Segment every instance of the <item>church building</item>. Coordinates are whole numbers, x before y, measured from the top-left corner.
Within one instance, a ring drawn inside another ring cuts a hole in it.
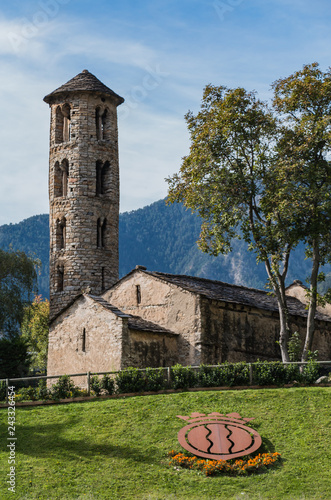
[[[48,359],[48,375],[71,373],[113,371],[131,366],[140,367],[170,366],[178,362],[184,365],[215,364],[226,361],[230,362],[281,359],[278,344],[279,320],[276,300],[264,291],[201,278],[156,272],[139,266],[122,279],[118,279],[119,178],[117,107],[125,100],[101,82],[90,71],[85,70],[44,98],[51,111],[49,177],[50,223],[50,325]],[[316,330],[313,350],[319,350],[319,359],[331,359],[331,311],[327,307],[318,311],[316,318]],[[304,339],[306,318],[304,286],[298,282],[288,287],[289,305],[293,327]]]

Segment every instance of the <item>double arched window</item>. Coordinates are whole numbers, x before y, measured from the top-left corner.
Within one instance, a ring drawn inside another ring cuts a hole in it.
[[[68,160],[64,159],[60,164],[57,160],[54,167],[54,197],[60,197],[62,196],[66,198],[68,190],[68,185],[69,165]]]
[[[96,130],[96,134],[97,140],[109,140],[110,126],[110,119],[109,121],[110,115],[109,110],[106,108],[104,109],[100,107],[97,107],[95,112]]]
[[[56,249],[58,250],[65,249],[66,245],[66,220],[64,216],[61,220],[57,219],[56,224]]]
[[[59,143],[66,142],[70,141],[71,137],[71,109],[70,104],[66,103],[61,106],[57,106],[56,111],[56,115],[55,138],[55,143]]]
[[[106,195],[109,193],[111,180],[110,177],[110,163],[107,161],[103,163],[103,162],[99,160],[99,161],[96,162],[96,196],[102,195]]]

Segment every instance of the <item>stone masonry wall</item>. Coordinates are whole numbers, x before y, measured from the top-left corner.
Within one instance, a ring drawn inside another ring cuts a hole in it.
[[[53,100],[51,108],[50,162],[49,169],[50,227],[50,288],[51,318],[55,315],[86,287],[90,288],[91,293],[99,294],[118,280],[118,232],[119,198],[118,138],[116,105],[109,96],[105,97],[92,93],[85,92],[75,93],[71,92],[66,96],[61,95]],[[63,142],[58,142],[59,110],[65,104],[70,105],[70,136]],[[108,110],[107,119],[104,125],[103,139],[97,137],[96,107]],[[102,193],[97,191],[97,163],[110,166],[104,172],[102,181],[104,185]],[[106,219],[106,223],[102,229],[102,243],[98,237],[98,221],[104,223]],[[68,172],[64,175],[62,169],[67,163]],[[61,184],[66,183],[66,188],[61,188]]]
[[[124,338],[127,332],[124,319],[107,310],[87,296],[82,296],[70,307],[52,322],[49,335],[48,365],[47,374],[52,375],[101,371],[115,371],[122,369],[122,345],[129,340]]]
[[[178,287],[171,285],[151,276],[147,275],[142,272],[137,271],[132,274],[126,279],[124,279],[117,285],[103,294],[103,298],[123,311],[129,314],[137,315],[146,320],[151,321],[169,330],[179,334],[178,343],[178,361],[184,365],[196,365],[200,364],[200,302],[199,298],[192,294],[184,291]],[[140,302],[139,302],[137,292],[139,286]]]

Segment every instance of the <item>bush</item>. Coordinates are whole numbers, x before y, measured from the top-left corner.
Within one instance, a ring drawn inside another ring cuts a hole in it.
[[[319,366],[315,359],[310,359],[307,364],[303,366],[301,377],[301,381],[304,383],[310,384],[315,382],[319,377]]]
[[[185,389],[194,387],[198,384],[199,378],[198,373],[193,369],[189,366],[183,366],[179,364],[175,364],[171,369],[172,375],[172,385],[174,389]]]
[[[140,392],[144,391],[146,386],[144,378],[143,372],[135,368],[130,367],[118,373],[116,377],[117,392],[121,394],[125,393]]]
[[[164,377],[164,370],[161,368],[158,369],[146,368],[145,375],[145,391],[158,391],[166,388],[167,386],[167,382]]]
[[[68,375],[64,375],[60,376],[57,383],[53,385],[50,391],[50,397],[56,400],[69,398],[77,396],[81,393],[78,387],[75,387],[73,383]]]
[[[114,394],[115,390],[115,382],[113,378],[112,378],[107,374],[105,374],[102,379],[101,382],[101,388],[106,391],[107,394],[110,395]]]
[[[3,382],[0,382],[0,401],[5,401],[6,399],[6,384],[3,380]]]
[[[99,396],[102,388],[100,379],[99,379],[98,375],[95,375],[91,377],[90,382],[90,387],[94,392],[96,396]]]
[[[37,392],[39,401],[40,400],[45,400],[49,399],[49,391],[47,388],[47,384],[46,379],[41,379],[39,382]]]

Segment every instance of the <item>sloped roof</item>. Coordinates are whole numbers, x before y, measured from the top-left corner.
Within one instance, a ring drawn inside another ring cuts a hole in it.
[[[108,310],[120,317],[128,319],[128,325],[130,329],[165,335],[169,335],[173,336],[178,334],[173,332],[154,323],[149,321],[147,321],[138,316],[127,314],[121,311],[116,307],[112,305],[105,300],[100,297],[89,294],[88,296],[93,300]]]
[[[165,273],[147,271],[146,269],[140,268],[131,272],[141,272],[177,286],[189,292],[201,295],[211,300],[215,300],[240,305],[258,308],[264,310],[279,312],[276,298],[265,291],[208,279],[183,275],[176,275]],[[294,297],[287,296],[288,305],[290,314],[305,317],[309,314],[304,304]],[[330,322],[331,317],[318,311],[315,316],[318,320]]]
[[[49,103],[58,95],[63,93],[76,92],[91,92],[106,95],[113,97],[117,105],[123,104],[124,99],[109,88],[100,81],[100,80],[87,70],[85,69],[80,73],[63,85],[44,97],[45,102]]]

